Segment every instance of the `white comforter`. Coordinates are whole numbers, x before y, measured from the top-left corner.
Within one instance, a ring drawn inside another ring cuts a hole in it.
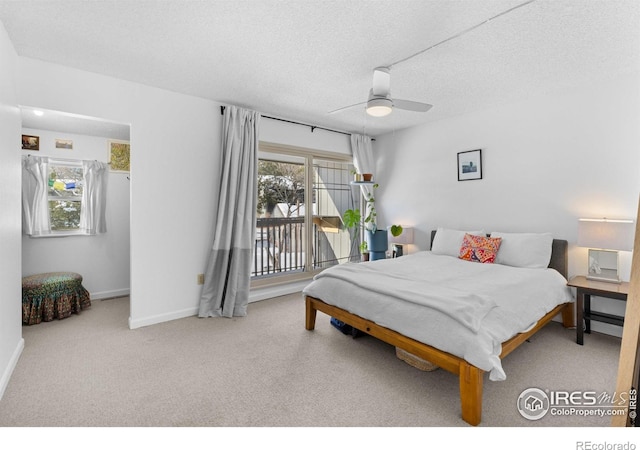
[[[457,356],[490,373],[490,380],[502,380],[506,378],[499,356],[502,349],[502,342],[532,327],[539,319],[558,305],[573,301],[573,297],[564,277],[552,269],[526,269],[494,264],[484,264],[465,261],[450,256],[438,255],[424,251],[398,258],[372,261],[365,264],[344,264],[327,269],[321,273],[304,289],[303,294],[317,298],[417,340]]]

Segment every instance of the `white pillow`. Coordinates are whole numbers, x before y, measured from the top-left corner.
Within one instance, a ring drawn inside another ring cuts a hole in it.
[[[465,233],[481,236],[486,236],[485,230],[473,231],[465,231],[450,229],[439,227],[436,232],[431,248],[432,253],[437,254],[458,257],[460,253],[460,248],[461,248]]]
[[[553,238],[551,233],[514,233],[492,232],[490,237],[498,237],[502,238],[501,244],[496,258],[495,263],[510,266],[526,268],[547,268],[550,262],[552,249],[552,244]]]

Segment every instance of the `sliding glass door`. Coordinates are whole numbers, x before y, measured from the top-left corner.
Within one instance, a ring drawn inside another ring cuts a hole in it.
[[[271,279],[275,277],[282,281],[282,277],[297,278],[349,260],[358,255],[357,248],[358,236],[354,236],[343,226],[341,216],[347,208],[359,208],[360,202],[359,190],[350,185],[352,166],[349,155],[336,155],[296,148],[261,144],[259,160],[257,216],[252,275],[254,280]]]

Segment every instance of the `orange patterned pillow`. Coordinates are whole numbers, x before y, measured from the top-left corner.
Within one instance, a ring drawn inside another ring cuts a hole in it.
[[[469,234],[465,234],[462,245],[460,249],[459,258],[468,261],[484,263],[494,263],[501,243],[501,238],[495,238],[479,236]]]

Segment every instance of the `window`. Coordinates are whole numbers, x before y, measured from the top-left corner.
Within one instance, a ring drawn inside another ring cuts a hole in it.
[[[28,155],[22,158],[23,233],[29,236],[40,237],[82,234],[88,236],[107,232],[106,219],[106,197],[108,164],[92,160],[74,161],[44,158]]]
[[[51,232],[70,232],[79,230],[81,215],[84,179],[83,168],[81,164],[69,163],[60,163],[50,162],[49,167],[48,188],[47,192]]]
[[[359,229],[353,237],[342,225],[342,216],[347,209],[358,209],[360,205],[360,188],[351,186],[350,182],[352,178],[351,172],[353,168],[351,162],[326,160],[317,158],[313,160],[314,228],[314,269],[320,269],[343,263],[359,257],[359,249],[357,244],[360,238]]]
[[[252,275],[253,280],[271,277],[291,277],[309,274],[327,267],[349,261],[354,250],[358,256],[357,246],[353,245],[349,231],[342,226],[342,214],[346,209],[360,207],[360,191],[350,185],[352,165],[350,156],[261,143],[258,167],[258,194],[256,231]]]
[[[286,272],[297,272],[304,271],[306,264],[306,253],[307,243],[305,225],[306,225],[305,194],[306,179],[305,174],[306,161],[304,157],[271,154],[258,160],[258,188],[256,238],[254,249],[254,257],[253,276],[263,276]]]

